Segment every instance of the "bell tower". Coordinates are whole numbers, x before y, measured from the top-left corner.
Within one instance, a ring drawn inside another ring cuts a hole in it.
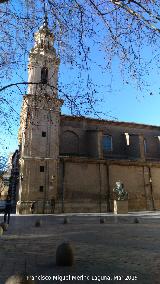
[[[20,155],[20,166],[19,189],[19,194],[17,206],[17,211],[22,214],[31,212],[32,203],[34,203],[34,213],[53,213],[57,196],[57,183],[59,163],[59,133],[60,111],[63,101],[58,98],[58,91],[57,87],[58,75],[58,70],[60,61],[53,46],[54,42],[54,36],[49,29],[47,16],[46,16],[43,24],[34,36],[35,40],[34,47],[30,50],[28,69],[28,93],[23,98],[19,133]]]
[[[54,37],[52,33],[50,31],[48,27],[48,20],[46,15],[45,18],[43,25],[40,28],[38,32],[35,33],[35,43],[33,48],[31,49],[29,58],[28,71],[28,83],[29,81],[28,94],[36,95],[37,91],[42,91],[42,90],[49,95],[56,97],[57,97],[57,85],[58,69],[60,61],[56,54],[56,52],[53,46],[54,42]],[[37,83],[41,83],[41,85],[37,85]]]

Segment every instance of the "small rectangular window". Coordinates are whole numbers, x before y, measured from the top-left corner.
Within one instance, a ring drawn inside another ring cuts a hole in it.
[[[46,137],[46,132],[42,131],[42,137]]]
[[[47,84],[48,80],[48,68],[44,67],[41,69],[41,83],[43,84]]]
[[[128,133],[124,133],[126,138],[126,143],[128,147],[130,144],[130,135]]]
[[[40,192],[43,192],[44,187],[42,186],[40,186],[39,189]]]
[[[104,135],[103,138],[103,150],[106,151],[112,151],[112,136],[108,135]]]
[[[40,166],[40,172],[44,172],[44,166]]]

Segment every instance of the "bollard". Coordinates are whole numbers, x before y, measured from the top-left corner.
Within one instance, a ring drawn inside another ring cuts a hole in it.
[[[8,224],[6,223],[1,223],[0,225],[3,229],[3,231],[7,231],[8,227]]]
[[[134,221],[134,223],[138,223],[136,224],[140,223],[138,218],[135,218]]]
[[[100,224],[104,224],[105,222],[105,218],[101,217],[100,220]]]
[[[56,265],[59,266],[72,266],[74,263],[74,255],[73,248],[70,243],[66,242],[62,243],[62,244],[58,246],[56,253]]]
[[[35,227],[40,227],[42,224],[41,220],[36,220],[35,225]]]
[[[68,224],[69,222],[69,221],[68,217],[65,217],[63,221],[63,224]]]
[[[4,235],[3,234],[3,229],[1,225],[0,226],[0,236]]]
[[[37,283],[33,280],[29,279],[27,281],[27,277],[25,275],[17,274],[18,275],[13,275],[8,278],[5,283],[6,284],[35,284]]]

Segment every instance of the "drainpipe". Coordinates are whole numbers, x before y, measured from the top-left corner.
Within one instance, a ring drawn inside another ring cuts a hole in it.
[[[47,161],[45,161],[45,180],[44,193],[43,208],[43,214],[45,214],[46,203],[47,191],[47,187],[46,189],[47,185],[47,174],[48,168]]]
[[[99,195],[99,204],[100,214],[102,210],[101,206],[102,208],[101,204],[102,206],[102,202],[101,198],[102,198],[101,194],[102,188],[101,175],[101,165],[99,162],[99,184],[100,188]]]
[[[153,206],[153,210],[156,210],[155,207],[153,195],[153,190],[152,181],[151,168],[152,167],[148,167],[149,171],[149,178],[151,193],[152,202]]]
[[[62,166],[62,210],[61,208],[62,212],[63,214],[64,212],[64,193],[65,179],[65,162],[63,159]]]
[[[106,162],[107,176],[107,189],[108,187],[107,196],[107,212],[111,212],[110,199],[110,189],[109,174],[109,166]]]

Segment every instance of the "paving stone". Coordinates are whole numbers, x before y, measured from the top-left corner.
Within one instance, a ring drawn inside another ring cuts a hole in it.
[[[103,226],[97,222],[99,216],[70,216],[70,223],[64,227],[61,216],[41,216],[44,225],[37,229],[33,225],[38,218],[35,216],[11,216],[11,223],[7,231],[0,239],[0,284],[4,284],[6,280],[9,276],[18,273],[22,273],[26,270],[29,275],[51,275],[79,275],[81,274],[90,276],[90,280],[78,281],[67,281],[62,283],[79,283],[83,284],[87,283],[99,283],[91,279],[92,275],[102,275],[123,276],[121,281],[101,281],[101,283],[121,283],[154,284],[158,283],[156,278],[159,273],[160,265],[159,249],[160,245],[160,213],[155,216],[159,216],[159,222],[154,220],[154,214],[152,219],[152,215],[148,215],[147,223],[145,223],[146,217],[141,216],[143,221],[139,224],[133,224],[133,219],[135,216],[131,215],[131,220],[121,223],[120,222],[114,223],[114,215],[112,222],[103,224]],[[57,246],[66,240],[73,243],[75,251],[75,263],[73,267],[65,268],[57,268],[55,262],[56,250]],[[123,280],[126,275],[133,276],[137,276],[138,280],[127,281]],[[61,283],[52,281],[39,281],[36,283]],[[78,222],[75,218],[79,218]]]

